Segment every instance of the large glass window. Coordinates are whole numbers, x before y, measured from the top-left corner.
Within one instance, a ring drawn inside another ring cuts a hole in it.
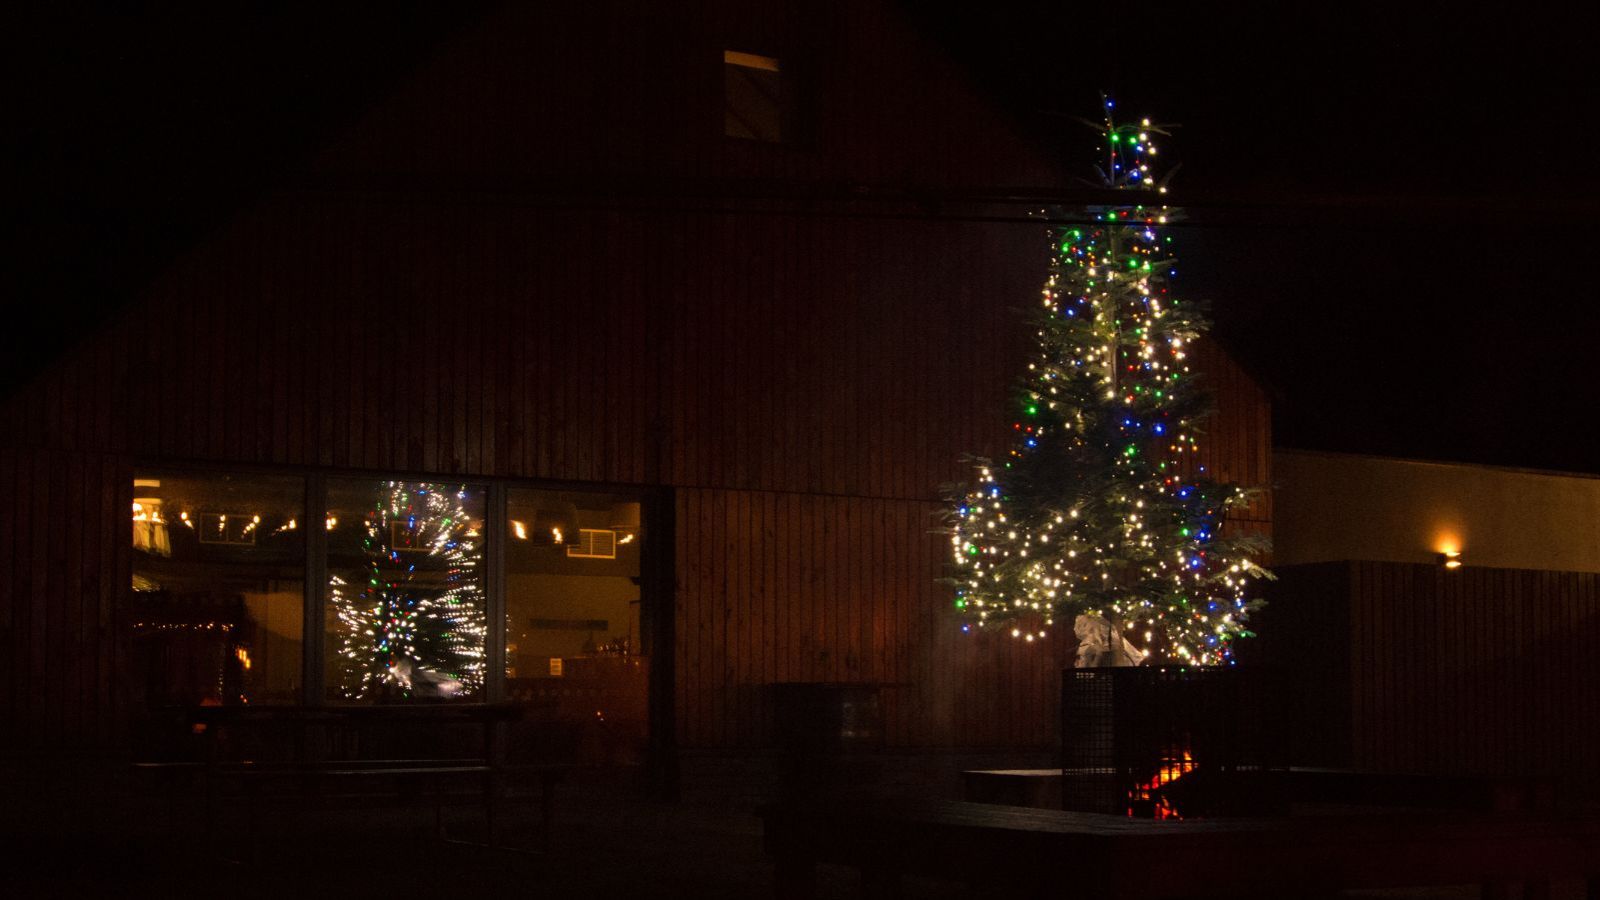
[[[331,701],[375,703],[450,700],[483,700],[487,669],[487,610],[484,560],[486,491],[483,486],[448,482],[329,479],[324,527],[328,546],[324,652],[326,697]]]
[[[145,470],[135,478],[132,515],[133,591],[129,610],[134,696],[148,706],[300,702],[302,683],[304,583],[303,481],[294,477],[216,475]]]
[[[646,734],[648,647],[640,593],[641,506],[636,496],[513,488],[508,492],[505,524],[506,672],[509,698],[525,706],[518,752],[604,764],[632,763],[641,760]]]
[[[506,700],[524,706],[512,752],[602,764],[642,760],[647,731],[650,612],[641,603],[641,503],[638,494],[538,489],[509,485],[356,477],[249,475],[153,470],[137,473],[132,514],[134,694],[147,709],[208,704],[371,704]]]

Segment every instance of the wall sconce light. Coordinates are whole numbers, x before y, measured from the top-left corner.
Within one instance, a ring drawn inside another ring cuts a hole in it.
[[[1444,568],[1448,570],[1454,570],[1459,568],[1463,565],[1462,554],[1461,550],[1452,550],[1442,552],[1437,555],[1437,562]]]

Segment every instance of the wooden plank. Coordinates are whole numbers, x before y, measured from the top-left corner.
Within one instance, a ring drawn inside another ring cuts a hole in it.
[[[698,577],[699,559],[697,549],[698,519],[689,490],[674,491],[674,601],[673,606],[675,647],[658,648],[656,652],[669,652],[675,654],[674,667],[673,701],[675,730],[674,739],[679,746],[690,746],[692,731],[690,720],[695,708],[691,700],[690,686],[695,680],[697,674],[692,667],[694,660],[693,650],[697,636],[696,622],[691,616],[691,606],[695,598],[694,584]]]
[[[847,676],[843,671],[843,640],[845,612],[841,604],[844,588],[839,563],[845,551],[842,520],[844,507],[835,496],[823,496],[818,503],[819,523],[822,530],[822,556],[818,563],[820,570],[820,587],[817,600],[825,615],[822,646],[827,659],[821,674],[824,681],[845,681]],[[839,446],[836,440],[831,450],[833,459],[837,461],[840,453]]]
[[[728,543],[731,569],[728,630],[729,644],[724,687],[728,700],[730,727],[729,743],[733,746],[748,746],[753,740],[750,711],[745,702],[744,692],[751,682],[756,648],[752,639],[751,629],[756,613],[751,594],[752,547],[749,541],[749,515],[750,493],[744,490],[735,490],[728,494],[730,509]]]
[[[716,527],[717,508],[710,491],[698,490],[697,495],[700,506],[700,527],[697,537],[701,555],[701,572],[697,613],[698,646],[699,656],[696,668],[696,730],[694,746],[714,746],[712,735],[716,724],[713,697],[716,642],[716,613],[720,598],[716,591],[721,574],[720,558],[720,536]]]
[[[473,403],[469,416],[469,434],[473,446],[471,471],[480,475],[496,475],[496,407],[498,387],[504,373],[504,362],[499,352],[504,329],[489,328],[467,330],[470,369],[469,396]],[[491,235],[497,231],[492,220],[500,219],[498,211],[489,222],[474,218],[462,224],[464,237],[470,237],[470,243],[463,253],[467,270],[462,279],[480,300],[484,313],[498,319],[500,306],[498,276],[491,244]]]
[[[801,548],[800,584],[803,654],[799,681],[826,681],[827,676],[822,663],[826,649],[825,633],[827,622],[827,611],[821,599],[824,589],[822,581],[825,554],[822,531],[818,522],[818,509],[821,501],[815,494],[803,494],[798,497],[799,517],[795,525],[797,542]]]
[[[798,668],[797,649],[796,592],[794,588],[795,546],[789,527],[793,495],[787,492],[775,492],[770,495],[772,503],[766,537],[771,546],[771,597],[774,625],[772,630],[773,654],[772,678],[774,682],[793,681]]]
[[[779,495],[770,491],[761,493],[762,506],[757,538],[762,549],[761,559],[762,607],[764,614],[762,637],[762,659],[761,682],[769,685],[782,679],[781,671],[784,667],[780,649],[787,633],[783,625],[787,603],[780,589],[780,548],[776,530]],[[764,743],[769,743],[773,734],[770,704],[763,704],[760,710],[761,724],[759,731]]]
[[[42,546],[36,544],[35,559],[43,579],[34,588],[42,607],[40,619],[44,627],[40,635],[36,662],[48,675],[39,696],[44,705],[45,733],[51,742],[63,741],[76,686],[71,681],[71,638],[65,556],[65,536],[67,515],[51,515],[47,513],[35,522],[35,533]],[[48,487],[50,509],[67,508],[68,461],[64,453],[48,451],[40,457],[39,473]]]
[[[90,632],[86,626],[83,560],[85,539],[91,531],[92,516],[86,508],[84,479],[86,467],[81,454],[71,454],[63,459],[62,468],[64,499],[62,508],[67,514],[54,516],[54,535],[59,547],[62,585],[60,600],[63,610],[61,645],[55,651],[64,658],[63,711],[63,734],[72,742],[81,742],[88,730],[87,721],[93,710],[87,701],[93,690],[86,676],[86,669],[92,669]]]
[[[22,619],[26,602],[17,589],[16,541],[18,536],[17,517],[9,509],[0,513],[0,646],[4,651],[0,664],[0,678],[4,678],[3,713],[6,720],[20,724],[23,690],[31,685],[31,679],[25,679],[22,663],[24,649]],[[4,496],[13,498],[13,506],[24,506],[26,496],[18,479],[19,453],[13,446],[0,444],[0,490]]]
[[[117,505],[119,491],[116,481],[121,471],[111,456],[100,456],[93,490],[97,500],[95,521],[98,533],[93,551],[86,555],[86,564],[94,567],[97,580],[94,612],[96,677],[94,687],[95,729],[94,744],[108,747],[113,736],[111,727],[112,707],[112,685],[118,675],[114,665],[118,636],[115,630],[115,602],[117,597],[116,566],[121,534],[117,527],[123,520]]]
[[[745,605],[749,617],[744,629],[744,639],[748,648],[743,683],[740,688],[746,728],[741,746],[751,747],[759,744],[762,734],[762,715],[760,695],[770,680],[766,673],[767,642],[766,631],[770,605],[765,580],[767,547],[763,539],[762,516],[765,494],[744,490],[742,520]]]
[[[747,664],[747,647],[744,639],[747,625],[748,598],[744,591],[748,548],[742,545],[746,494],[742,491],[722,491],[722,507],[726,518],[722,526],[725,573],[720,626],[723,641],[720,689],[721,707],[719,719],[723,726],[722,733],[723,746],[739,747],[745,722],[741,712],[738,693],[740,681]]]
[[[715,556],[716,577],[713,582],[710,605],[712,649],[707,677],[711,698],[710,715],[712,726],[710,736],[716,746],[732,746],[735,724],[732,720],[729,698],[730,685],[733,680],[730,663],[736,583],[737,577],[734,538],[736,519],[732,509],[731,496],[726,490],[712,491],[713,518],[712,546]]]

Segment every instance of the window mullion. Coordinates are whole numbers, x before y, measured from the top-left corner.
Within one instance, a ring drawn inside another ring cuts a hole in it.
[[[305,495],[305,581],[303,633],[303,703],[308,706],[320,706],[325,704],[324,682],[326,639],[324,624],[328,567],[327,560],[328,541],[326,519],[327,514],[326,481],[324,476],[319,473],[307,476]]]
[[[505,699],[506,596],[505,591],[505,570],[507,489],[505,483],[496,481],[488,485],[486,520],[484,525],[486,560],[486,614],[488,626],[485,635],[486,645],[485,701],[497,702]]]

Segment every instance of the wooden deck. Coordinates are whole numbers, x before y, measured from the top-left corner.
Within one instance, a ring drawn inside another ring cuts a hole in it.
[[[869,893],[892,895],[902,874],[954,879],[1015,896],[1078,896],[1117,900],[1258,896],[1329,896],[1342,889],[1484,884],[1494,891],[1509,883],[1524,883],[1524,897],[1547,896],[1550,879],[1587,879],[1589,898],[1600,898],[1600,818],[1554,815],[1475,817],[1468,814],[1317,817],[1161,822],[1110,816],[949,801],[896,801],[837,797],[770,806],[762,810],[767,851],[775,858],[778,897],[810,897],[818,862],[859,867]]]

